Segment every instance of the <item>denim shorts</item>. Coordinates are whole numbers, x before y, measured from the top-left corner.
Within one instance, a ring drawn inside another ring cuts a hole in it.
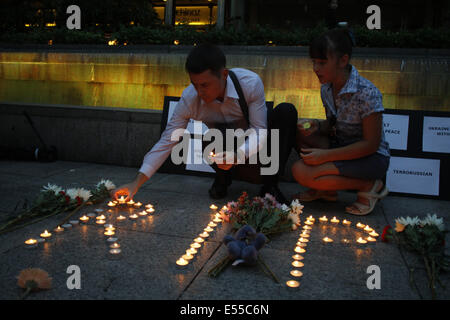
[[[362,179],[366,180],[370,180],[383,179],[385,176],[389,166],[390,158],[384,155],[377,153],[375,153],[368,156],[361,158],[349,160],[333,161],[333,162],[339,171],[340,175],[352,178]]]

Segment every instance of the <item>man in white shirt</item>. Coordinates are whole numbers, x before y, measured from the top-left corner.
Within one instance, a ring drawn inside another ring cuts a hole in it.
[[[291,150],[295,143],[297,112],[293,105],[285,103],[279,105],[274,109],[268,127],[267,110],[263,84],[259,76],[254,72],[240,68],[230,70],[236,77],[234,82],[229,75],[230,71],[225,67],[227,59],[219,47],[206,44],[194,47],[189,54],[186,61],[186,69],[192,82],[183,92],[174,112],[159,140],[145,156],[139,172],[133,181],[112,191],[113,199],[125,195],[127,201],[133,197],[144,182],[148,180],[159,168],[170,154],[172,149],[178,142],[171,139],[174,130],[186,128],[190,119],[201,121],[209,128],[253,129],[251,134],[244,143],[232,152],[216,153],[215,162],[212,166],[216,171],[216,176],[209,193],[213,199],[224,198],[227,194],[227,187],[231,184],[233,172],[236,177],[245,176],[249,174],[264,184],[259,195],[264,196],[267,192],[276,197],[279,202],[288,203],[277,186],[278,172],[284,173],[284,166]],[[268,128],[275,128],[280,130],[279,141],[270,141],[270,132],[268,144],[275,143],[280,144],[279,153],[270,157],[279,156],[280,168],[276,174],[267,176],[260,176],[260,166],[241,164],[243,160],[256,155],[266,140]],[[248,143],[252,139],[256,139],[257,144]]]

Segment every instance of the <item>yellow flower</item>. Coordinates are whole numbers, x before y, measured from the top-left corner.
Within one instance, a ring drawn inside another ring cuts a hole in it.
[[[400,232],[404,231],[405,227],[406,226],[402,224],[397,221],[396,220],[396,225],[395,230],[396,232]]]

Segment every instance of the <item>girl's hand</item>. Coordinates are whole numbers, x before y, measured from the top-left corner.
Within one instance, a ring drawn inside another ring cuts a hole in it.
[[[302,148],[301,151],[300,155],[302,158],[305,164],[315,166],[325,163],[325,162],[329,162],[328,155],[328,149],[306,148]]]
[[[297,127],[301,135],[305,136],[305,137],[310,135],[316,132],[319,128],[318,124],[318,120],[299,120],[297,124]]]

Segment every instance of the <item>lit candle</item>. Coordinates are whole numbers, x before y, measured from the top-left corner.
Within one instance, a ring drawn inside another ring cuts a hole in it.
[[[125,196],[121,196],[120,198],[119,196],[118,203],[121,204],[125,204],[126,202],[125,201],[126,197]]]
[[[204,239],[200,237],[196,237],[198,238],[194,239],[194,242],[199,243],[203,243],[204,241]]]
[[[309,240],[305,238],[301,237],[299,238],[299,242],[305,243],[309,242]]]
[[[105,236],[111,236],[115,234],[115,231],[111,230],[106,230],[104,233]]]
[[[98,219],[100,220],[96,220],[96,224],[102,225],[106,223],[106,220],[104,220]]]
[[[145,211],[148,213],[152,213],[156,210],[152,207],[151,208],[147,208]]]
[[[214,231],[214,229],[208,226],[208,227],[203,230],[206,232],[210,232]]]
[[[303,223],[306,225],[312,225],[315,223],[312,221],[308,220]]]
[[[116,242],[115,242],[111,244],[110,247],[111,249],[115,249],[120,248],[120,244],[119,244]]]
[[[324,216],[318,219],[320,220],[318,221],[323,222],[327,222],[328,220],[326,216]]]
[[[362,244],[366,244],[368,242],[365,240],[361,237],[360,236],[357,240],[358,243]]]
[[[116,205],[117,204],[111,201],[109,201],[107,205],[110,207],[115,207]]]
[[[316,219],[312,217],[314,216],[310,215],[307,219],[308,220],[314,222],[315,220]]]
[[[328,243],[334,242],[332,241],[334,240],[328,237],[325,237],[324,239],[323,237],[323,242]]]
[[[342,223],[342,224],[346,226],[350,226],[351,225],[351,221],[349,221],[345,219],[344,219]]]
[[[135,208],[139,208],[143,205],[142,204],[141,202],[138,202],[134,203],[134,205]]]
[[[113,255],[117,255],[121,253],[121,249],[117,248],[112,248],[114,249],[110,249],[109,252],[109,253]]]
[[[133,199],[130,200],[126,203],[131,206],[135,204],[135,201],[134,203]]]
[[[210,208],[212,211],[213,214],[218,208],[216,205],[212,204],[211,203]]]
[[[297,253],[305,253],[306,251],[305,249],[299,246],[295,246],[297,247],[293,250]]]
[[[303,242],[298,241],[296,244],[296,246],[301,247],[303,248],[307,246],[307,244]]]
[[[376,238],[374,238],[370,236],[369,236],[365,239],[369,242],[376,242]]]
[[[308,233],[304,232],[303,231],[300,235],[300,237],[307,238],[311,237],[310,236]]]
[[[25,241],[25,243],[27,248],[35,248],[37,245],[37,240],[32,238],[31,238]]]
[[[336,224],[340,222],[340,220],[339,220],[335,217],[333,217],[330,221],[331,223],[335,223]]]
[[[117,220],[122,221],[126,219],[126,217],[122,215],[119,215],[117,218]]]
[[[106,218],[103,214],[98,216],[95,218],[98,220],[105,220]]]
[[[132,214],[128,217],[133,220],[134,220],[138,218],[139,216],[138,215],[134,213],[135,214]]]
[[[380,235],[374,231],[373,231],[368,234],[372,237],[377,237]]]
[[[148,204],[144,206],[146,207],[144,208],[148,209],[153,208],[153,205],[152,204]]]
[[[144,210],[138,213],[140,216],[144,216],[148,214],[146,210]]]
[[[222,218],[221,220],[219,217],[215,217],[213,220],[213,222],[217,223],[222,222]]]
[[[370,233],[371,232],[374,230],[368,225],[367,224],[363,230]]]
[[[299,254],[296,254],[291,257],[295,260],[302,260],[305,258]]]
[[[292,280],[290,280],[286,282],[286,285],[289,287],[294,288],[299,287],[300,283],[298,281]]]
[[[217,225],[217,224],[211,221],[208,225],[210,227],[216,227]]]
[[[300,271],[298,270],[293,270],[289,273],[293,276],[296,277],[300,277],[304,274]]]
[[[185,253],[187,254],[184,254],[181,258],[185,260],[190,260],[194,258],[195,257],[191,254],[189,253]]]
[[[201,248],[201,244],[196,242],[195,242],[191,244],[190,247],[196,249]]]
[[[59,233],[63,232],[64,230],[65,229],[60,226],[56,227],[58,228],[53,229],[54,232]]]
[[[292,266],[297,267],[303,267],[304,265],[304,263],[300,261],[296,260],[292,262]]]
[[[361,229],[365,228],[365,225],[359,222],[358,222],[356,226],[356,227]]]
[[[52,234],[50,233],[46,230],[44,232],[40,234],[40,237],[46,239],[50,238]]]
[[[205,238],[209,237],[209,233],[208,232],[204,232],[198,235],[201,236],[199,237]]]
[[[176,263],[177,265],[181,266],[185,266],[190,262],[182,258],[181,258],[177,260]]]
[[[304,228],[302,229],[306,230],[310,230],[313,228],[310,226],[306,225],[302,227]]]
[[[191,254],[192,255],[196,254],[198,251],[194,248],[190,247],[192,248],[187,249],[186,252],[187,253]]]

